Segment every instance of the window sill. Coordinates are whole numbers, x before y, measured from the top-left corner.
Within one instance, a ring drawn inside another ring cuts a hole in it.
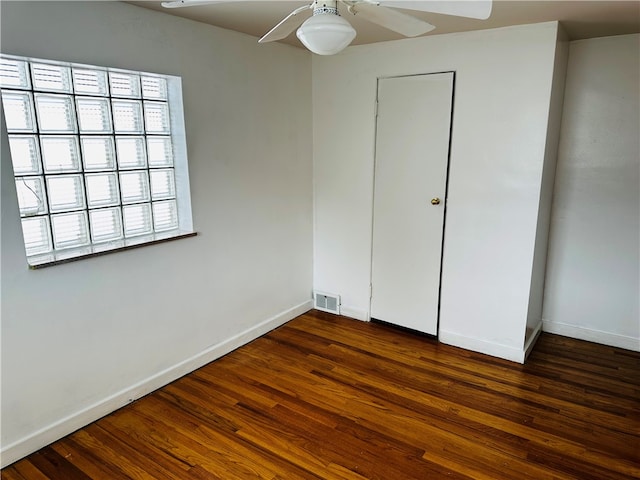
[[[29,268],[33,270],[104,255],[132,249],[166,242],[196,236],[198,232],[175,231],[170,232],[159,233],[99,244],[83,247],[56,251],[44,254],[27,257]]]

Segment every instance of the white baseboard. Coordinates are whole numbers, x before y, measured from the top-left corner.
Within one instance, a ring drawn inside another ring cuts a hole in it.
[[[525,361],[531,352],[539,336],[542,331],[542,320],[540,320],[533,329],[533,332],[527,340],[524,346],[524,355]]]
[[[640,338],[628,336],[607,332],[597,330],[575,325],[546,320],[543,319],[543,331],[554,334],[602,344],[621,348],[634,351],[640,351]]]
[[[351,318],[363,321],[368,321],[370,320],[368,311],[352,308],[348,306],[342,305],[340,311],[341,315]]]
[[[164,386],[280,326],[298,316],[312,309],[312,301],[309,300],[267,319],[255,326],[207,349],[179,363],[75,413],[33,433],[11,444],[4,447],[0,450],[1,468],[6,466],[73,432],[147,394]]]
[[[508,360],[519,363],[524,363],[525,357],[525,350],[504,345],[468,337],[452,332],[447,331],[440,329],[438,333],[438,340],[443,343],[473,351]]]

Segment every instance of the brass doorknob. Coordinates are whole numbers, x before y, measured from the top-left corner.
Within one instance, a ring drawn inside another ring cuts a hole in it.
[[[431,204],[434,205],[439,205],[441,201],[440,198],[436,197],[431,199]]]

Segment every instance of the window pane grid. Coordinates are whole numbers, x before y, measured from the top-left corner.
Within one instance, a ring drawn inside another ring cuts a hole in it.
[[[28,62],[1,58],[0,61],[0,87],[7,88],[30,89],[31,87]]]
[[[78,140],[76,136],[56,135],[41,135],[40,138],[43,166],[46,174],[72,172],[81,172],[81,164],[79,151]]]
[[[37,124],[39,133],[64,133],[68,134],[77,132],[77,118],[75,109],[73,103],[72,95],[62,94],[34,93]]]
[[[0,82],[5,113],[14,115],[7,123],[27,256],[110,242],[119,242],[124,239],[179,229],[167,84],[164,78],[129,72],[110,72],[105,69],[3,60],[0,69]]]
[[[23,135],[19,136],[13,135],[9,135],[9,144],[12,160],[15,175],[19,175],[38,174],[42,173],[42,166],[40,158],[40,149],[37,135]]]
[[[63,92],[68,93],[72,92],[71,70],[69,67],[56,65],[31,63],[31,72],[33,89],[43,91]]]
[[[15,133],[36,132],[36,125],[33,101],[33,94],[30,92],[23,92],[8,90],[2,90],[2,99],[6,125],[8,132]]]
[[[74,91],[78,94],[82,94],[106,96],[108,95],[108,87],[106,73],[105,71],[87,69],[77,68],[73,68],[73,75]]]

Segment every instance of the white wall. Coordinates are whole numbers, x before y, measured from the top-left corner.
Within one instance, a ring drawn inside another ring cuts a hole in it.
[[[533,259],[558,28],[556,23],[543,24],[421,38],[353,47],[334,57],[313,57],[314,199],[314,288],[342,295],[342,312],[355,318],[368,319],[369,302],[373,172],[375,123],[374,108],[377,77],[456,71],[451,157],[443,266],[440,323],[440,340],[507,358],[522,360],[533,265]]]
[[[525,349],[530,350],[537,336],[541,332],[543,323],[542,314],[543,308],[544,286],[548,249],[548,244],[553,193],[561,124],[566,73],[569,50],[569,43],[568,36],[561,27],[558,31],[554,65],[552,87],[549,103],[549,115],[543,167],[541,174],[540,202],[536,232],[530,295],[528,308],[525,341]]]
[[[310,308],[312,282],[311,69],[309,52],[283,45],[258,45],[255,38],[117,2],[1,2],[1,46],[4,53],[171,74],[182,76],[194,223],[199,236],[30,272],[26,266],[9,157],[6,148],[6,132],[2,132],[2,299],[2,464],[8,463],[184,373]]]
[[[571,43],[554,199],[544,306],[544,330],[555,333],[640,351],[640,139],[640,34],[575,41]]]

